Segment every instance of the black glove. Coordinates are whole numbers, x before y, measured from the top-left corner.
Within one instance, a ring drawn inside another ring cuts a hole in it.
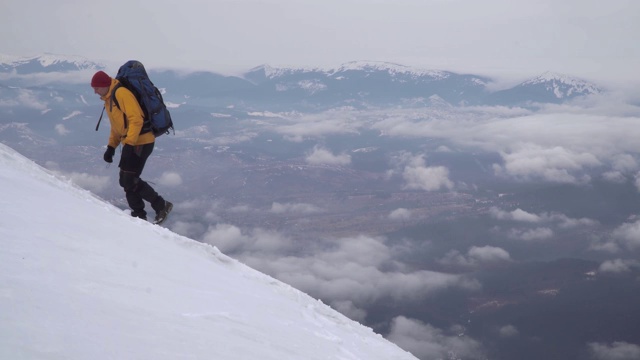
[[[115,153],[115,148],[111,147],[112,146],[107,146],[107,148],[105,152],[103,157],[104,161],[108,163],[112,163],[113,161],[113,157]]]

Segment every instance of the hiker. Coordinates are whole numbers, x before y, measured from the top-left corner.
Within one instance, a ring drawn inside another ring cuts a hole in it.
[[[156,213],[154,224],[160,224],[166,219],[173,206],[171,202],[165,200],[146,182],[140,178],[147,159],[153,151],[155,140],[154,132],[142,131],[144,120],[144,114],[138,102],[132,92],[123,86],[119,86],[119,81],[111,77],[103,71],[97,71],[92,78],[91,86],[105,103],[105,107],[110,123],[110,134],[107,147],[103,157],[107,163],[112,163],[116,148],[122,143],[121,157],[118,165],[120,169],[119,178],[119,183],[124,189],[128,204],[131,209],[131,216],[147,220],[144,201],[148,201]],[[116,98],[117,107],[114,103],[112,97]]]

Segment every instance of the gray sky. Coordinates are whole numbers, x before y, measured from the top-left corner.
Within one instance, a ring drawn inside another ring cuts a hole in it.
[[[210,70],[230,74],[239,73],[262,64],[278,66],[332,67],[354,60],[388,61],[421,68],[470,72],[508,77],[536,75],[545,71],[554,71],[596,80],[630,81],[640,79],[637,63],[640,58],[640,0],[277,0],[114,0],[107,2],[80,0],[7,0],[0,5],[0,51],[7,55],[29,56],[44,53],[85,56],[90,59],[119,64],[131,58],[139,59],[149,67],[172,67]],[[143,43],[141,37],[150,38]]]

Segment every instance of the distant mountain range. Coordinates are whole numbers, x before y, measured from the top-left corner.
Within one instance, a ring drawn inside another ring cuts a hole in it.
[[[598,85],[560,74],[546,73],[510,88],[498,91],[490,91],[489,86],[494,80],[484,76],[435,70],[422,70],[397,64],[382,62],[350,62],[333,69],[275,68],[265,65],[251,69],[241,76],[226,76],[211,72],[194,72],[186,75],[181,71],[148,69],[154,83],[166,91],[166,98],[201,106],[230,104],[273,109],[319,110],[340,106],[367,107],[402,106],[428,106],[436,99],[454,106],[480,105],[530,106],[539,103],[562,103],[577,97],[597,94],[603,91]],[[104,69],[104,65],[77,57],[69,57],[48,54],[31,58],[20,58],[0,56],[0,76],[0,86],[32,87],[25,75],[59,73]],[[81,92],[87,92],[86,85]]]
[[[65,56],[46,54],[36,57],[22,58],[4,55],[0,55],[0,72],[10,72],[15,71],[16,74],[28,74],[42,72],[46,73],[55,72],[64,72],[91,69],[95,69],[104,68],[104,65],[98,64],[92,61],[76,56]]]

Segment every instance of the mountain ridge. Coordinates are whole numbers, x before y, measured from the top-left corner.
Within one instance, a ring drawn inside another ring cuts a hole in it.
[[[202,71],[190,73],[168,69],[158,70],[148,69],[155,83],[171,92],[171,88],[179,89],[181,96],[213,103],[223,98],[225,102],[240,101],[250,106],[272,107],[291,107],[310,110],[342,106],[393,106],[416,102],[412,99],[426,99],[434,95],[455,106],[478,105],[530,106],[537,103],[562,103],[577,97],[601,94],[604,90],[600,86],[571,76],[549,72],[525,80],[510,88],[497,91],[490,90],[495,81],[490,77],[439,70],[421,69],[384,61],[353,61],[331,68],[275,67],[265,64],[252,68],[240,76],[226,76],[214,72]],[[46,54],[41,56],[18,59],[8,56],[0,56],[0,73],[8,73],[0,83],[15,86],[28,86],[27,80],[15,80],[19,75],[62,72],[67,73],[104,69],[104,65],[79,57],[69,57]]]

